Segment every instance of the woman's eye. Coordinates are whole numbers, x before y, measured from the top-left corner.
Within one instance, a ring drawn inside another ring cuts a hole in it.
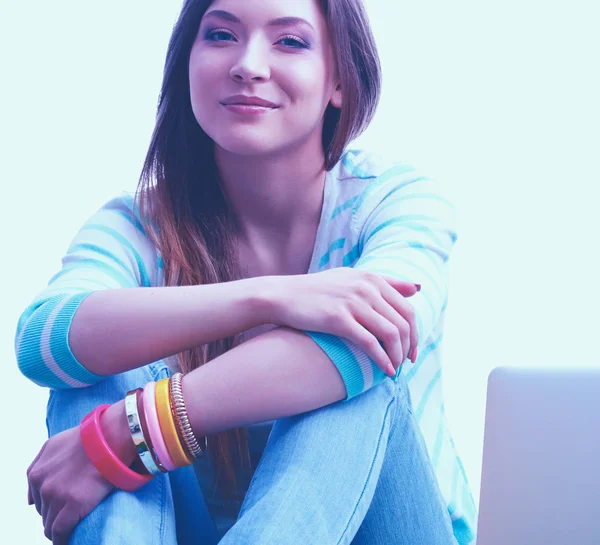
[[[280,43],[287,47],[296,48],[309,48],[308,44],[302,40],[294,36],[286,36],[281,38],[278,43]]]
[[[206,35],[207,40],[215,41],[219,42],[220,41],[231,41],[234,37],[230,32],[223,30],[211,30]]]

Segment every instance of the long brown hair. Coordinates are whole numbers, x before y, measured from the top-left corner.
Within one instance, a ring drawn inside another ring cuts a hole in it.
[[[218,182],[213,143],[196,121],[191,106],[188,65],[190,54],[202,18],[212,0],[185,0],[169,41],[155,127],[140,178],[135,197],[147,232],[162,258],[166,286],[186,286],[224,282],[240,279],[242,275],[235,249],[234,224]],[[321,6],[326,19],[342,88],[343,106],[337,109],[329,105],[325,113],[322,139],[325,158],[324,170],[330,171],[339,160],[346,145],[366,128],[372,119],[380,97],[381,77],[380,62],[368,20],[361,0],[321,0]],[[250,462],[247,439],[244,427],[218,433],[208,437],[208,444],[217,476],[223,478],[223,492],[234,498],[237,484],[233,453],[244,454],[249,468]],[[176,355],[178,366],[185,373],[197,368],[240,343],[240,334],[188,350]]]

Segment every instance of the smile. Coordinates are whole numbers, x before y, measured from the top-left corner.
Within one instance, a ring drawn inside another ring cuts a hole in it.
[[[240,115],[256,115],[265,114],[278,109],[278,107],[272,106],[261,106],[252,104],[238,103],[226,104],[220,103],[224,108],[233,113]]]
[[[258,115],[267,113],[278,108],[276,104],[260,97],[238,94],[221,101],[221,104],[228,110],[233,113],[241,115]]]

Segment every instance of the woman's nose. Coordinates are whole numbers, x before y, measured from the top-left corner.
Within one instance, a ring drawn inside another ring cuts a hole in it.
[[[270,70],[267,53],[262,51],[260,44],[256,43],[252,44],[250,42],[243,52],[231,68],[230,73],[230,77],[236,81],[241,82],[254,82],[267,81],[270,77]]]

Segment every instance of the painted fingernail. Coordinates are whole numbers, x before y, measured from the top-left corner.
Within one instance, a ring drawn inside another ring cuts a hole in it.
[[[416,287],[418,293],[421,289],[421,285],[419,284],[415,284],[417,283],[414,284]]]
[[[391,377],[395,376],[396,372],[393,366],[394,365],[389,364],[387,368],[388,375]]]
[[[415,363],[417,358],[417,355],[418,351],[416,346],[411,353],[410,360],[413,362],[411,363]]]

